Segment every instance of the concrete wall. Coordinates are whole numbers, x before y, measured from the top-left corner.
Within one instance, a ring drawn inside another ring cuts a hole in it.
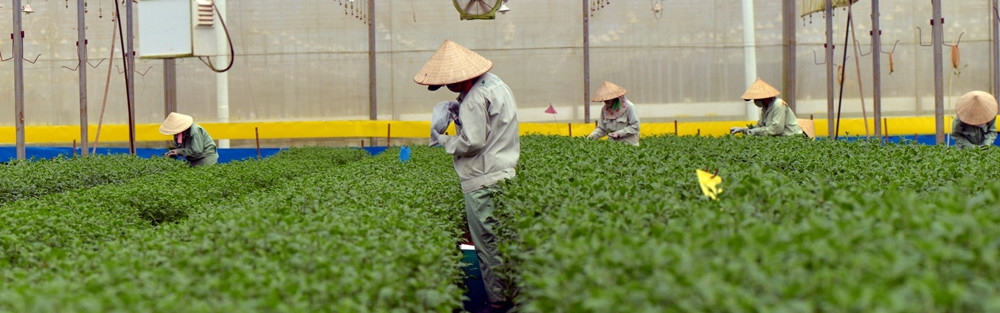
[[[494,61],[494,71],[514,89],[523,121],[552,121],[554,117],[542,112],[550,104],[557,108],[556,120],[581,122],[583,118],[582,2],[573,0],[513,0],[508,4],[513,10],[491,21],[460,21],[451,1],[407,0],[378,0],[376,9],[379,119],[427,120],[432,104],[455,96],[444,89],[432,93],[412,82],[412,77],[444,39],[452,39]],[[738,99],[745,88],[740,0],[694,0],[666,1],[663,16],[655,18],[646,0],[610,1],[591,18],[591,91],[605,79],[626,87],[643,120],[743,120],[746,106]],[[230,121],[313,120],[368,119],[367,25],[349,14],[334,0],[311,1],[229,0],[227,21],[237,53],[234,67],[229,73]],[[24,17],[25,54],[30,60],[40,53],[37,63],[25,63],[26,123],[30,125],[73,125],[79,123],[78,74],[62,67],[76,66],[76,14],[74,1],[36,0],[31,3],[37,12]],[[898,40],[893,56],[894,72],[890,75],[888,55],[883,54],[883,91],[886,115],[933,115],[933,48],[920,46],[916,26],[924,29],[923,41],[930,43],[931,6],[927,0],[882,0],[882,22],[885,52]],[[993,13],[988,0],[965,0],[944,2],[945,40],[952,44],[961,33],[962,74],[951,74],[950,47],[945,47],[945,74],[946,109],[965,91],[990,88],[989,38]],[[800,116],[826,114],[825,66],[814,64],[813,52],[822,60],[825,22],[820,14],[803,18],[797,25],[797,103]],[[216,75],[195,58],[177,60],[179,110],[205,122],[216,121]],[[755,11],[759,76],[781,88],[781,1],[756,0]],[[136,81],[137,123],[159,123],[163,118],[163,61],[138,59]],[[89,0],[87,18],[90,62],[96,64],[111,54],[113,0]],[[862,80],[858,83],[853,54],[847,63],[843,112],[848,116],[861,116],[859,84],[865,88],[867,114],[871,114],[871,55],[860,57]],[[121,56],[119,44],[110,80],[104,123],[127,123],[124,82],[120,72]],[[89,121],[98,123],[110,60],[88,70]],[[6,113],[0,113],[0,125],[13,125],[13,65],[0,62],[0,94],[6,95]],[[864,51],[869,51],[870,1],[855,4],[855,27]],[[847,10],[837,9],[834,24],[838,64],[842,57]],[[11,32],[11,7],[6,2],[0,12],[0,27]],[[2,40],[0,50],[9,58],[12,41]]]

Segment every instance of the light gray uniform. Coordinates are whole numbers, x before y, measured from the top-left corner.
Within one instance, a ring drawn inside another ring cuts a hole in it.
[[[780,98],[776,98],[772,103],[763,106],[757,126],[748,130],[749,135],[766,136],[788,136],[803,135],[804,133],[798,124],[798,120],[793,111]]]
[[[617,133],[619,137],[613,138],[609,136],[609,140],[629,143],[635,146],[639,146],[639,137],[640,123],[636,113],[634,105],[625,98],[618,111],[611,111],[606,104],[602,110],[601,117],[596,128],[587,138],[598,139],[603,137],[612,133]]]
[[[447,153],[454,155],[454,167],[461,181],[461,186],[465,195],[467,220],[479,260],[484,282],[490,302],[510,301],[507,284],[496,275],[496,271],[503,262],[497,246],[499,241],[494,232],[496,220],[492,213],[496,208],[491,196],[501,191],[497,182],[515,177],[515,168],[520,154],[519,133],[516,103],[510,89],[499,77],[487,72],[475,80],[473,88],[459,96],[459,121],[456,125],[456,135],[440,135],[437,139]]]

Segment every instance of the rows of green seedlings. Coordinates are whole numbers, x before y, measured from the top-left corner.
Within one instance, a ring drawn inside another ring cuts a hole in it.
[[[958,150],[935,146],[811,141],[800,139],[724,137],[720,138],[678,137],[644,138],[642,147],[558,137],[524,137],[517,178],[505,184],[501,210],[503,251],[512,258],[513,272],[521,289],[518,301],[523,312],[661,312],[665,311],[718,312],[983,312],[1000,310],[1000,217],[999,150]],[[706,199],[697,185],[695,168],[718,169],[724,191],[716,202]]]
[[[355,149],[302,148],[285,151],[262,161],[239,161],[214,166],[192,168],[184,167],[154,175],[142,176],[120,184],[104,185],[88,189],[80,189],[12,202],[0,206],[0,247],[0,269],[5,280],[15,280],[39,275],[38,269],[47,269],[52,258],[73,257],[82,250],[93,249],[95,245],[118,238],[129,230],[146,228],[183,219],[194,211],[213,207],[225,201],[238,198],[255,190],[266,189],[285,181],[319,169],[330,168],[367,157],[365,152]]]
[[[91,249],[77,249],[72,256],[46,258],[48,270],[38,271],[41,265],[5,281],[0,293],[0,310],[51,312],[105,312],[109,311],[158,312],[449,312],[461,308],[461,254],[456,247],[463,221],[461,192],[449,158],[441,149],[414,148],[411,162],[399,163],[397,149],[337,168],[318,168],[266,191],[253,192],[227,203],[192,210],[183,222],[165,223],[156,228],[133,227]]]
[[[0,163],[0,204],[27,198],[43,196],[49,194],[107,184],[120,183],[141,176],[176,170],[184,166],[183,163],[164,158],[144,159],[129,155],[116,154],[118,155],[99,155],[83,158],[72,158],[58,157],[51,159],[32,160],[28,162],[22,162]]]

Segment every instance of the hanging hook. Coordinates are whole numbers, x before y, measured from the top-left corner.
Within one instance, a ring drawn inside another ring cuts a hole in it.
[[[922,29],[919,27],[915,27],[918,31],[918,35],[920,42],[919,44],[922,46],[932,46],[933,44],[934,43],[929,44],[925,44],[923,41],[922,34]],[[950,46],[957,46],[960,42],[962,35],[964,35],[964,31],[959,35],[958,39],[955,44],[951,45],[950,44],[942,43],[943,45]]]
[[[896,48],[898,43],[899,43],[899,40],[896,40],[893,45],[893,47],[889,52],[881,51],[883,53],[889,54],[893,54]]]
[[[36,55],[36,56],[33,60],[29,60],[29,59],[21,57],[24,59],[24,60],[32,64],[36,63],[38,59],[41,55],[40,53]]]
[[[962,32],[961,32],[958,38],[955,43],[956,44],[951,45],[944,43],[942,43],[943,45],[953,47],[958,46],[960,43],[962,35],[964,35],[964,31]]]
[[[149,66],[145,71],[139,72],[138,70],[134,70],[135,73],[141,75],[139,76],[144,76],[151,70],[152,66]],[[124,73],[124,70],[121,70],[120,66],[118,65],[116,65],[116,69],[119,75]]]
[[[855,39],[854,42],[859,48],[860,52],[861,51],[860,55],[862,56],[866,56],[871,54],[873,49],[869,49],[868,53],[864,52],[864,51],[862,46],[859,41]],[[894,53],[895,49],[898,44],[899,40],[895,40],[892,50],[888,52],[884,51],[879,51],[882,53],[886,54],[890,54]]]
[[[822,65],[826,64],[825,61],[821,62],[819,60],[817,54],[815,50],[813,50],[814,58],[814,63],[817,65]],[[848,54],[847,59],[849,59],[852,57],[849,55]],[[836,65],[837,65],[835,61],[833,64]]]
[[[918,31],[919,45],[924,46],[932,46],[932,44],[924,44],[922,36],[922,29],[919,27],[915,27]]]
[[[871,49],[866,53],[863,48],[863,47],[860,42],[856,39],[853,39],[853,43],[857,46],[859,51],[860,51],[860,56],[866,56],[871,54],[872,53],[872,49]]]
[[[106,59],[107,58],[102,58],[96,65],[92,64],[88,59],[86,63],[90,66],[90,67],[95,68],[99,67]],[[76,71],[78,70],[81,63],[79,59],[78,62],[75,67],[71,68],[67,66],[62,66],[60,67],[65,68],[71,71]]]
[[[814,58],[814,63],[817,65],[823,65],[825,64],[825,60],[822,62],[820,62],[818,58],[815,50],[813,50]]]
[[[29,59],[22,57],[23,60],[28,62],[32,64],[34,64],[38,59],[41,55],[42,54],[38,54],[34,59]],[[7,61],[12,59],[14,57],[12,56],[7,58],[3,58],[2,52],[0,52],[0,61]]]

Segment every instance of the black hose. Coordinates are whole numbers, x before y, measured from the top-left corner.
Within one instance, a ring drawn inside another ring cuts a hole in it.
[[[848,9],[848,14],[847,25],[845,34],[844,55],[842,62],[843,65],[841,66],[840,77],[843,79],[846,68],[847,49],[852,17],[852,10]],[[839,136],[839,126],[843,99],[843,95],[844,85],[842,80],[840,83],[840,88],[836,121],[836,127],[834,139],[835,141]]]
[[[128,91],[130,90],[130,81],[128,78],[131,69],[127,57],[128,52],[124,42],[125,35],[122,31],[120,8],[118,1],[115,1],[116,9],[116,17],[122,48],[123,61],[125,69],[124,73],[125,77],[127,105],[130,129],[130,153],[134,155],[135,153],[134,138],[134,134],[131,126],[134,125],[134,114],[133,110],[132,97],[129,97]]]
[[[231,37],[229,33],[228,29],[223,18],[222,19],[221,13],[213,1],[212,5],[215,10],[218,17],[226,35],[227,39],[230,49],[230,53],[229,64],[224,68],[220,70],[215,68],[211,61],[211,58],[207,58],[207,61],[201,57],[198,58],[212,70],[217,73],[222,73],[227,71],[233,66],[235,57],[235,52]]]

